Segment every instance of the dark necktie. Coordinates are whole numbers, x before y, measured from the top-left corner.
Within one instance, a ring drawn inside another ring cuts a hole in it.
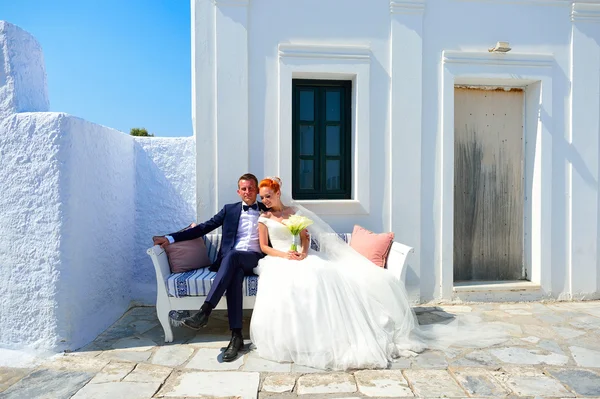
[[[254,204],[249,206],[247,205],[243,205],[243,211],[247,212],[250,208],[256,210],[258,209],[258,205],[256,203]]]

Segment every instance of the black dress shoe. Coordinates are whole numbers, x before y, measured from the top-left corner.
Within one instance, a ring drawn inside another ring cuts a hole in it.
[[[200,311],[195,314],[189,317],[184,318],[182,322],[184,326],[185,326],[194,330],[198,330],[203,327],[207,326],[209,316],[205,312]]]
[[[224,362],[230,362],[234,360],[238,357],[238,353],[242,348],[244,344],[243,340],[243,336],[239,335],[233,335],[228,346],[223,354],[222,358]]]

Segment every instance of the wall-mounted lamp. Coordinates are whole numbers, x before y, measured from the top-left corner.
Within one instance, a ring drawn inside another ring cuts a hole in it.
[[[500,42],[500,41],[496,43],[496,45],[488,50],[490,52],[500,52],[504,53],[510,51],[511,49],[508,42]]]

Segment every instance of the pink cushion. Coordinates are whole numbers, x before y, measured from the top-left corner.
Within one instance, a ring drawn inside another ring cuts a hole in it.
[[[166,247],[166,251],[172,273],[179,273],[204,267],[209,266],[211,263],[208,257],[207,249],[203,239],[201,237],[196,239],[176,242],[167,246]]]
[[[381,267],[385,267],[388,254],[394,239],[394,232],[377,234],[370,231],[358,225],[355,224],[351,238],[350,246],[359,253],[376,265]]]

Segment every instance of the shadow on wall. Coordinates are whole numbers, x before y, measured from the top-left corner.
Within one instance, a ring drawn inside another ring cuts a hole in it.
[[[135,250],[132,274],[131,299],[136,304],[154,305],[156,297],[156,284],[154,267],[146,253],[147,249],[152,246],[152,236],[167,234],[178,230],[196,220],[196,183],[195,148],[193,136],[184,138],[134,138],[135,182],[136,186],[135,203]]]

